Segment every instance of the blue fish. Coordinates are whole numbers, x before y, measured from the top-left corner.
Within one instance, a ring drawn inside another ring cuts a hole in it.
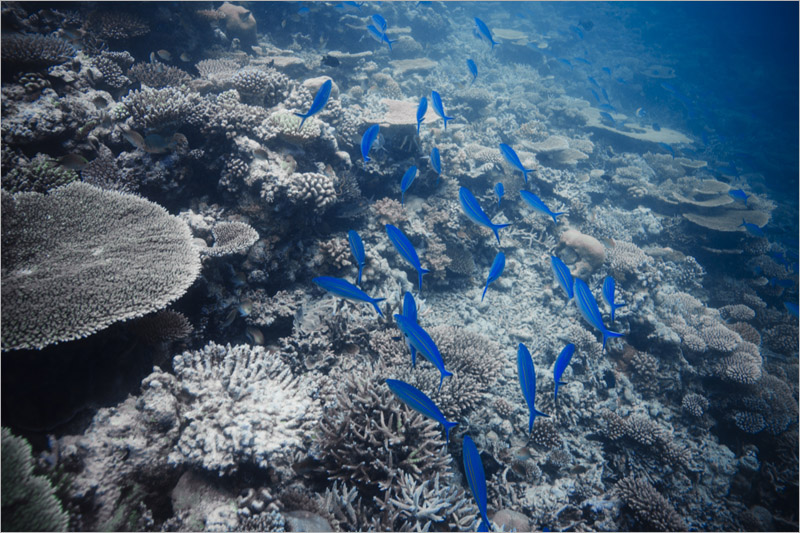
[[[481,208],[473,194],[465,187],[461,187],[459,191],[459,200],[463,211],[472,221],[480,225],[487,227],[493,231],[500,245],[498,230],[511,225],[510,223],[506,224],[493,224],[486,213]]]
[[[377,41],[381,43],[385,42],[388,46],[391,51],[392,49],[392,44],[397,41],[393,40],[390,40],[385,33],[381,31],[373,25],[368,25],[367,29],[371,36]]]
[[[626,85],[629,83],[621,77],[618,77],[614,80],[621,84]]]
[[[384,298],[372,298],[360,289],[347,281],[339,278],[326,276],[313,278],[313,282],[325,290],[339,297],[358,302],[364,302],[372,304],[378,314],[382,317],[383,315],[377,303],[386,299]]]
[[[789,302],[787,301],[783,303],[785,307],[789,313],[796,317],[798,317],[798,304],[795,302]]]
[[[574,57],[573,60],[587,65],[591,65],[592,63],[588,60],[584,58],[580,57]]]
[[[574,25],[570,25],[570,29],[577,34],[580,39],[584,39],[584,35],[581,29],[578,27]]]
[[[420,124],[424,121],[424,117],[426,113],[428,104],[427,98],[423,96],[420,101],[417,111],[416,115],[417,125],[417,131],[419,136],[420,130]]]
[[[502,154],[509,163],[523,173],[524,182],[527,183],[528,179],[528,173],[535,169],[528,169],[524,168],[524,167],[515,151],[508,145],[500,142],[499,147]]]
[[[572,69],[574,68],[570,61],[564,58],[558,58],[558,61],[569,67],[570,70],[574,70]]]
[[[366,163],[371,160],[368,156],[368,153],[372,145],[377,137],[379,133],[379,125],[375,124],[366,130],[366,131],[362,137],[361,144],[361,150],[362,156],[364,160],[364,165],[366,169]]]
[[[607,276],[604,281],[602,291],[603,300],[611,307],[611,320],[614,321],[615,313],[616,309],[627,305],[625,302],[615,303],[615,279],[611,276]]]
[[[349,1],[345,1],[337,7],[344,9],[350,7],[354,8],[361,12],[361,6],[364,2]]]
[[[387,31],[387,23],[385,19],[379,14],[373,14],[372,19],[375,23],[376,28],[383,32]]]
[[[481,36],[487,39],[491,44],[491,48],[500,43],[494,41],[490,31],[486,24],[479,18],[475,17],[474,20],[476,24],[478,30]]]
[[[498,199],[498,205],[499,205],[504,194],[504,188],[503,183],[499,182],[494,186],[494,191]]]
[[[590,83],[595,86],[599,89],[600,87],[598,83],[592,76],[588,76],[587,78]]]
[[[434,170],[437,174],[436,184],[438,184],[439,179],[441,175],[441,161],[439,149],[437,147],[433,147],[430,156],[431,165]]]
[[[325,107],[330,95],[332,87],[332,80],[328,78],[322,85],[318,91],[314,99],[308,112],[304,114],[298,113],[293,114],[302,118],[300,125],[298,130],[302,129],[303,124],[307,118],[321,111]]]
[[[471,73],[473,77],[472,82],[469,84],[472,85],[476,79],[478,75],[478,72],[477,67],[475,63],[472,59],[467,59],[466,61],[468,68]]]
[[[522,392],[530,411],[529,424],[529,433],[532,432],[533,424],[536,416],[541,416],[548,417],[550,416],[535,409],[536,383],[536,379],[534,367],[531,356],[527,348],[523,343],[519,344],[517,360],[519,379]]]
[[[404,194],[412,184],[417,174],[417,166],[412,165],[405,173],[401,181],[401,205],[404,205]]]
[[[443,119],[444,123],[444,128],[446,132],[447,121],[455,118],[446,116],[441,98],[437,91],[432,91],[431,93],[434,111]]]
[[[661,131],[661,128],[659,124],[654,122],[652,125],[652,129],[655,131]]]
[[[737,227],[744,227],[747,232],[754,236],[759,237],[764,237],[765,235],[761,228],[755,224],[746,222],[743,218],[743,222]]]
[[[611,75],[611,71],[610,68],[606,67],[602,67],[601,70],[610,76]]]
[[[599,112],[599,113],[601,117],[612,123],[612,125],[616,127],[616,122],[612,115],[611,116],[608,112],[602,111]]]
[[[669,145],[663,142],[659,142],[658,145],[662,148],[670,152],[673,159],[675,158],[675,153],[672,147]]]
[[[407,261],[418,271],[419,281],[419,289],[421,293],[421,288],[423,275],[429,272],[429,270],[422,268],[420,262],[419,258],[412,244],[402,232],[395,226],[388,224],[385,226],[388,237],[401,256]]]
[[[612,112],[617,112],[616,108],[608,103],[603,103],[605,104],[601,104],[597,107],[605,111]]]
[[[602,92],[604,99],[605,97],[606,102],[610,102],[608,95],[608,94],[605,88],[601,88],[601,92]]]
[[[747,200],[749,196],[741,189],[734,189],[736,190],[731,190],[727,193],[735,200],[744,202],[744,205],[747,206]]]
[[[469,435],[466,435],[463,440],[463,459],[465,475],[474,498],[481,515],[481,523],[477,531],[490,531],[491,527],[487,514],[487,498],[485,474],[479,453],[474,443]]]
[[[446,441],[449,441],[449,430],[458,424],[457,422],[451,422],[447,421],[441,411],[429,397],[415,387],[403,381],[391,379],[384,380],[394,394],[398,396],[404,403],[414,410],[431,419],[443,425],[446,433]]]
[[[783,288],[790,288],[794,285],[794,281],[790,279],[781,279],[774,277],[769,279],[770,286],[775,287],[775,286]]]
[[[557,401],[557,394],[559,386],[566,384],[560,381],[563,374],[570,362],[575,350],[575,344],[570,343],[563,348],[555,363],[554,370],[554,378],[555,384],[554,401]]]
[[[489,272],[484,290],[482,296],[481,300],[482,302],[490,284],[499,278],[503,271],[505,266],[505,256],[503,252],[498,252],[494,260]]]
[[[551,256],[551,267],[557,281],[567,295],[568,299],[572,299],[574,295],[573,287],[574,283],[571,273],[567,265],[559,258],[555,256]]]
[[[298,9],[297,14],[302,16],[307,15],[310,11],[310,9],[309,8],[304,6]]]
[[[395,314],[394,318],[398,326],[411,344],[437,368],[440,372],[440,380],[439,391],[440,391],[445,377],[454,375],[445,369],[443,360],[437,347],[427,332],[413,320],[399,314]]]
[[[404,296],[402,315],[415,322],[417,321],[417,310],[416,303],[411,292],[407,290]],[[412,358],[412,368],[415,368],[416,352],[416,348],[412,345],[408,339],[405,340],[410,350]]]
[[[596,300],[586,283],[578,277],[574,281],[574,290],[576,306],[586,321],[601,332],[603,337],[603,352],[608,338],[624,336],[622,334],[608,330],[604,325],[598,307]]]
[[[564,212],[552,212],[543,202],[538,196],[528,191],[522,190],[521,189],[520,194],[523,200],[535,210],[552,217],[555,225],[558,223],[557,217],[566,213]]]
[[[358,265],[358,270],[357,285],[361,284],[362,271],[365,264],[365,251],[363,243],[358,233],[355,230],[351,230],[347,233],[351,251]]]
[[[601,102],[600,98],[598,94],[594,89],[590,89],[597,102],[599,103]]]

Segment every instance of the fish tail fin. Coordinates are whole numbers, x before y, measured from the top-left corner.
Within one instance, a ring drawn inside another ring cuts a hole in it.
[[[498,230],[502,229],[511,225],[511,223],[506,223],[508,224],[501,224],[493,225],[491,228],[495,235],[497,239],[499,246],[500,242]]]
[[[557,399],[557,396],[558,388],[563,385],[566,385],[566,382],[561,381],[557,381],[555,385],[554,401],[558,400]]]
[[[536,409],[534,407],[531,411],[529,419],[529,433],[531,433],[535,418],[539,416],[549,417],[550,416]]]
[[[404,192],[405,191],[401,192],[401,206],[404,206]]]
[[[490,527],[488,523],[484,520],[482,518],[480,524],[476,531],[480,532],[488,532],[490,531]]]
[[[563,215],[567,213],[565,212],[555,212],[557,213],[552,213],[552,216],[555,224],[557,225],[558,222],[557,217]]]
[[[370,301],[370,302],[374,307],[377,313],[382,317],[384,316],[380,308],[377,304],[380,302],[385,300],[387,298],[375,298]]]
[[[482,295],[481,302],[483,301],[486,293],[488,289],[489,284],[487,280],[487,283],[485,287]]]
[[[447,377],[451,376],[454,374],[442,368],[440,380],[440,384],[438,390],[440,393],[444,378]]]
[[[420,135],[420,130],[421,122],[418,122],[417,125],[417,134]]]
[[[602,351],[604,352],[605,347],[607,339],[609,338],[613,338],[625,336],[621,333],[614,332],[612,331],[606,330],[604,331],[603,332],[603,346]]]
[[[742,224],[736,227],[744,227],[746,224],[746,222],[744,218],[742,220]]]
[[[499,44],[501,44],[497,42],[492,39],[491,40],[491,48],[493,51],[494,46]]]
[[[360,287],[362,275],[363,265],[362,265],[360,266],[359,266],[357,278],[357,285],[359,285]]]
[[[294,113],[294,115],[302,118],[300,125],[298,128],[298,130],[299,132],[302,128],[305,121],[310,115],[308,114]]]
[[[449,442],[449,432],[451,428],[452,428],[459,424],[456,422],[451,422],[444,420],[443,423],[446,434],[446,441]]]
[[[415,368],[416,356],[416,348],[412,346],[410,346],[411,353],[412,359],[412,368]]]
[[[421,293],[421,291],[422,283],[424,275],[430,272],[431,271],[427,269],[421,268],[418,273],[419,279],[419,289]]]
[[[444,130],[446,131],[447,122],[450,120],[452,120],[454,117],[443,116],[444,126]]]
[[[528,179],[528,173],[534,171],[534,169],[524,169],[522,170],[523,172],[524,181],[527,185]]]

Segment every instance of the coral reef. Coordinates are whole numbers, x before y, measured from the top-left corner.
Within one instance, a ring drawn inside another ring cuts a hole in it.
[[[47,196],[36,193],[2,194],[3,298],[8,306],[2,316],[3,334],[2,349],[36,348],[89,335],[117,321],[140,316],[164,307],[185,292],[198,275],[200,264],[197,250],[193,247],[188,227],[157,204],[131,195],[101,190],[86,184],[74,183],[53,191]],[[118,261],[129,266],[122,271],[117,268]]]

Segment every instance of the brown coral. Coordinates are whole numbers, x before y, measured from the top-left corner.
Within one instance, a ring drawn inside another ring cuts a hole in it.
[[[687,527],[683,520],[666,498],[659,493],[650,483],[645,480],[631,477],[627,477],[616,483],[615,490],[621,498],[635,513],[638,520],[656,531],[685,531]]]

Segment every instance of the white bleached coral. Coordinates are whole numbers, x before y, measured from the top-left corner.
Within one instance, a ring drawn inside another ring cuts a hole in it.
[[[211,342],[203,349],[178,355],[172,361],[179,387],[173,393],[179,401],[179,409],[184,425],[179,439],[168,460],[174,464],[195,464],[221,475],[236,471],[241,463],[253,463],[261,467],[278,466],[304,445],[304,440],[319,417],[319,405],[311,397],[311,388],[308,382],[293,376],[289,368],[280,358],[261,347],[220,345]]]

